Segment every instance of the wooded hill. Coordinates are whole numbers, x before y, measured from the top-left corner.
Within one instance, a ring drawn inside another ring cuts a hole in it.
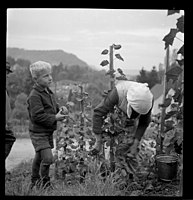
[[[82,60],[77,57],[76,55],[69,53],[65,52],[62,50],[29,50],[18,48],[11,48],[9,47],[5,50],[7,50],[6,54],[8,54],[5,56],[9,56],[15,59],[15,60],[20,58],[25,60],[29,60],[32,63],[37,61],[40,60],[48,62],[53,65],[58,65],[61,61],[63,64],[63,66],[69,66],[73,65],[84,66],[88,66],[88,64]]]

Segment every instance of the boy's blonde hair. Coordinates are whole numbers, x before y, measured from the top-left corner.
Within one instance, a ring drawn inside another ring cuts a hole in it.
[[[52,68],[52,66],[47,62],[42,61],[38,61],[30,65],[29,69],[33,78],[38,78],[41,74],[42,76],[42,73],[46,70],[51,70]]]

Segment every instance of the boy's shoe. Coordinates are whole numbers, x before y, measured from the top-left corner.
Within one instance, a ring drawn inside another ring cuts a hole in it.
[[[50,177],[46,177],[48,178],[44,178],[43,177],[41,187],[44,189],[50,188],[48,189],[53,189],[53,186],[50,181]]]
[[[33,180],[31,182],[30,187],[31,191],[35,186],[38,190],[41,186],[41,182],[42,182],[40,178],[39,179]]]

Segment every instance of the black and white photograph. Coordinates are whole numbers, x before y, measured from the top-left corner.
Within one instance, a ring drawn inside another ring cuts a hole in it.
[[[6,8],[6,99],[5,156],[5,196],[111,196],[166,197],[183,197],[183,161],[184,83],[184,10],[171,9],[125,9],[103,8]]]

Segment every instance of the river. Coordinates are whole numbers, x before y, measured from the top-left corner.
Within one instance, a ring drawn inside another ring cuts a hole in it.
[[[6,165],[6,169],[9,171],[15,168],[19,163],[23,161],[27,161],[33,158],[35,154],[35,152],[32,144],[30,139],[28,138],[24,138],[26,139],[16,139],[15,143],[14,143],[10,153],[6,160],[5,165]]]

